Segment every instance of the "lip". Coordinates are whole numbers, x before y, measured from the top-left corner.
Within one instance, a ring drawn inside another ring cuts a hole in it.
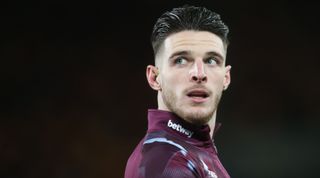
[[[191,99],[192,102],[197,103],[203,103],[209,100],[209,98],[210,94],[209,94],[208,90],[204,89],[200,89],[196,88],[198,89],[192,89],[187,92],[186,96],[190,99]]]

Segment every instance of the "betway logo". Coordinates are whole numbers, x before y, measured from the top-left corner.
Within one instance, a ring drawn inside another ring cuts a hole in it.
[[[170,119],[167,124],[168,127],[173,129],[188,136],[190,139],[191,137],[193,134],[194,133],[184,128],[179,124],[173,123]]]

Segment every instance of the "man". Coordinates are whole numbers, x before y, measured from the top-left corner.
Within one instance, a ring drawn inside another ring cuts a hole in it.
[[[223,178],[230,177],[222,165],[218,158],[213,139],[213,134],[219,126],[216,122],[217,107],[223,91],[227,89],[230,83],[230,72],[231,66],[225,66],[228,41],[227,36],[229,29],[221,20],[219,15],[203,7],[184,6],[165,13],[159,18],[154,27],[151,39],[155,56],[155,66],[149,65],[146,72],[148,82],[152,89],[157,90],[158,110],[150,109],[148,113],[148,130],[146,135],[135,149],[128,161],[124,178],[179,178],[183,177],[212,178]]]

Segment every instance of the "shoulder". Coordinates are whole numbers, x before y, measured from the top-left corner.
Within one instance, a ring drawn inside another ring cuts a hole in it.
[[[197,172],[195,168],[194,162],[188,154],[188,151],[181,145],[171,140],[164,138],[159,138],[155,139],[150,139],[145,141],[142,151],[143,157],[140,167],[140,171],[146,178],[162,177],[191,177],[191,178],[195,176]]]

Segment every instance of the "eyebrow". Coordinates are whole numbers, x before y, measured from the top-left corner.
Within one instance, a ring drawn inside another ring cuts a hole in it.
[[[216,52],[212,51],[209,52],[208,53],[207,51],[206,56],[216,56],[222,60],[223,62],[224,58],[221,54],[220,54]]]
[[[178,51],[174,53],[168,58],[171,59],[176,56],[185,55],[190,55],[191,53],[191,51]]]
[[[192,52],[189,50],[185,50],[183,51],[178,51],[174,53],[170,56],[170,60],[171,59],[176,56],[185,55],[190,55]],[[216,56],[222,60],[224,60],[224,57],[220,54],[214,51],[210,51],[206,53],[205,56]]]

